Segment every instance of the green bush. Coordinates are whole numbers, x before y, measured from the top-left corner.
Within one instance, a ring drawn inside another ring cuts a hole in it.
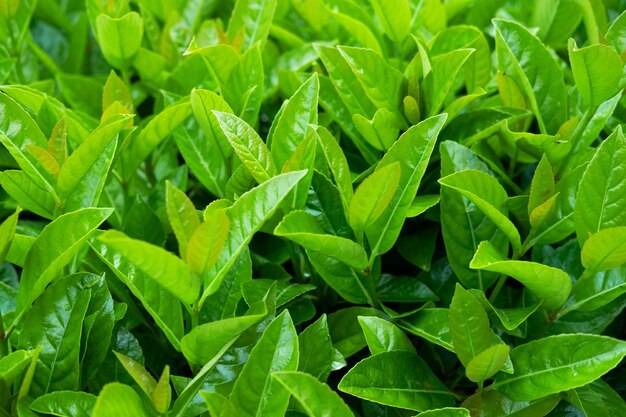
[[[626,141],[623,130],[626,119],[626,0],[0,0],[0,219],[0,416],[134,417],[157,416],[269,417],[498,416],[626,416],[626,332]]]

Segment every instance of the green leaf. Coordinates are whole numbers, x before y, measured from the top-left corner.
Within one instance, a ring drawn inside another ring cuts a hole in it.
[[[270,153],[265,144],[256,132],[246,122],[234,115],[216,111],[212,111],[217,119],[222,130],[228,139],[235,152],[251,175],[253,176],[258,183],[262,183],[276,175],[276,169]]]
[[[170,407],[172,394],[170,384],[170,369],[168,365],[165,366],[162,373],[150,397],[152,403],[157,411],[162,414],[168,411]]]
[[[102,53],[109,64],[118,69],[124,70],[131,66],[140,49],[144,31],[144,22],[141,16],[135,12],[129,12],[120,17],[111,17],[105,14],[98,15],[95,22],[95,32],[98,39]]]
[[[372,308],[355,306],[351,306],[329,314],[328,319],[328,325],[331,338],[333,342],[333,346],[340,352],[343,357],[348,358],[367,346],[367,343],[362,329],[359,324],[358,319],[359,316],[369,316],[386,317],[386,315],[378,310]]]
[[[471,268],[497,272],[508,275],[521,283],[536,295],[543,300],[546,310],[551,311],[557,309],[563,305],[569,296],[572,286],[572,281],[568,274],[560,269],[534,262],[510,260],[506,259],[491,243],[485,241],[480,244],[476,253],[470,264]]]
[[[186,359],[191,363],[203,366],[211,360],[220,350],[225,345],[231,340],[236,338],[249,328],[264,318],[268,313],[266,306],[262,305],[251,309],[245,316],[224,319],[200,325],[195,327],[187,334],[182,338],[181,345],[182,351]]]
[[[180,255],[182,259],[186,259],[189,241],[194,232],[200,225],[199,217],[194,205],[184,192],[179,189],[168,180],[166,183],[166,208],[168,217],[170,224],[178,242]]]
[[[161,248],[143,241],[132,239],[120,232],[114,230],[110,230],[98,236],[98,240],[103,243],[111,250],[117,251],[145,274],[145,276],[157,283],[181,301],[188,304],[194,303],[199,295],[200,283],[197,277],[191,274],[189,269],[183,261],[171,253]]]
[[[335,258],[336,254],[331,257],[316,251],[307,251],[307,255],[313,267],[326,283],[343,298],[348,301],[355,304],[365,304],[372,301],[367,290],[362,282],[363,276],[358,274],[355,269],[343,262]]]
[[[444,408],[429,410],[419,414],[419,416],[428,417],[470,417],[470,414],[468,410],[464,408],[457,408],[448,407]]]
[[[5,170],[0,173],[0,184],[6,193],[28,211],[48,219],[52,219],[56,208],[56,204],[52,195],[47,191],[42,190],[33,182],[25,171],[19,170]]]
[[[626,403],[622,397],[608,384],[602,380],[599,379],[582,387],[572,390],[567,393],[567,398],[569,402],[573,404],[579,409],[584,412],[586,416],[606,416],[621,415],[626,412]]]
[[[539,39],[518,23],[500,19],[493,19],[496,30],[496,50],[499,70],[512,76],[520,87],[530,102],[532,111],[537,119],[541,133],[555,134],[567,118],[567,101],[566,90],[562,71],[554,58]]]
[[[216,263],[208,274],[209,281],[205,283],[206,288],[202,296],[201,301],[218,290],[227,273],[234,264],[241,253],[246,247],[255,233],[259,230],[266,220],[274,214],[283,200],[305,175],[307,171],[297,171],[276,176],[241,196],[227,212],[230,219],[230,227],[226,243],[218,258]]]
[[[429,209],[435,206],[439,203],[440,199],[440,195],[432,194],[427,195],[416,196],[413,200],[407,213],[407,218],[416,217],[425,212]]]
[[[391,201],[398,187],[401,174],[401,168],[399,162],[395,162],[375,171],[370,175],[360,184],[350,202],[348,219],[351,226],[358,238],[362,236],[365,230],[373,224],[380,217]]]
[[[425,411],[429,409],[450,406],[454,405],[454,396],[434,374],[423,360],[412,353],[400,351],[392,351],[379,353],[359,362],[343,377],[338,386],[338,390],[357,397],[384,405],[418,411]],[[379,372],[382,368],[386,372]]]
[[[547,396],[539,400],[522,402],[514,401],[498,391],[484,391],[468,398],[462,405],[470,410],[471,414],[481,417],[497,417],[505,415],[511,417],[543,417],[549,414],[561,400],[560,395],[555,395]]]
[[[215,210],[205,222],[198,226],[190,237],[186,260],[190,270],[202,276],[214,265],[226,241],[228,234],[230,222],[225,210]]]
[[[0,262],[4,262],[4,261],[13,241],[14,238],[19,215],[22,209],[18,207],[16,211],[11,215],[4,220],[0,226]]]
[[[306,412],[309,417],[322,417],[331,415],[335,417],[354,417],[354,414],[337,393],[325,384],[317,380],[309,374],[298,372],[273,372],[272,377],[278,381],[298,402]]]
[[[457,283],[449,311],[449,325],[450,333],[455,352],[464,366],[468,367],[470,362],[481,353],[491,347],[493,338],[488,317],[480,302],[474,298],[471,294]]]
[[[609,45],[610,45],[618,51],[622,51],[626,50],[626,43],[625,39],[626,31],[626,11],[620,14],[613,22],[606,33],[605,37]]]
[[[403,319],[400,324],[401,328],[430,342],[440,346],[451,352],[455,353],[449,325],[449,309],[445,308],[427,308],[419,311],[415,314]]]
[[[493,376],[502,368],[509,357],[509,346],[502,344],[496,344],[484,350],[471,359],[466,368],[466,376],[472,381],[480,383]]]
[[[28,176],[35,185],[41,189],[51,193],[55,196],[54,189],[50,182],[54,180],[50,175],[46,175],[43,169],[37,161],[31,154],[27,152],[27,146],[32,145],[43,148],[47,148],[47,141],[40,129],[28,113],[15,101],[6,94],[0,94],[0,137],[0,141],[9,152],[21,168]]]
[[[30,405],[31,409],[39,413],[64,417],[68,416],[77,417],[91,417],[96,401],[96,396],[85,392],[61,391],[57,391],[42,396],[34,400]]]
[[[118,251],[97,239],[92,239],[90,243],[91,247],[100,258],[124,284],[141,303],[146,312],[153,318],[157,326],[163,331],[167,338],[176,350],[180,350],[180,340],[183,335],[183,320],[181,303],[166,289],[151,277],[140,269],[136,268],[135,263]]]
[[[598,272],[614,268],[623,265],[626,261],[626,227],[615,227],[604,229],[597,232],[590,236],[584,244],[581,253],[581,260],[584,267],[589,271]]]
[[[393,351],[398,350],[416,353],[415,348],[409,339],[398,327],[384,319],[372,316],[359,316],[358,321],[362,328],[369,348],[372,355],[387,351]]]
[[[473,203],[491,220],[498,226],[511,242],[515,250],[521,250],[521,237],[516,227],[508,218],[508,209],[507,207],[508,197],[505,190],[499,183],[495,177],[477,170],[464,170],[442,178],[438,182],[444,186],[448,187],[457,191],[466,198]]]
[[[320,318],[303,330],[298,337],[299,351],[299,361],[298,370],[306,373],[312,375],[322,382],[326,381],[331,371],[338,369],[346,365],[342,355],[333,347],[327,321],[327,317],[324,313]]]
[[[206,403],[210,414],[213,417],[236,417],[240,415],[240,410],[227,398],[216,392],[200,392]]]
[[[400,106],[402,100],[401,96],[402,74],[397,70],[387,64],[379,54],[370,49],[342,46],[338,46],[337,49],[349,66],[369,98],[377,108],[384,108],[401,117]]]
[[[89,135],[85,140],[67,159],[61,169],[57,182],[58,193],[63,205],[63,211],[68,212],[83,208],[96,206],[99,200],[115,155],[118,135],[132,117],[128,116],[121,116],[109,120]]]
[[[602,142],[588,166],[581,180],[576,197],[574,216],[577,236],[581,247],[590,235],[602,229],[620,226],[626,226],[626,194],[622,192],[626,185],[623,180],[626,170],[626,140],[619,127],[606,139]]]
[[[230,39],[234,39],[238,33],[243,30],[244,37],[243,44],[244,49],[248,49],[258,41],[265,42],[270,31],[274,14],[277,7],[277,0],[237,0],[229,22],[227,34]]]
[[[29,350],[17,350],[0,358],[0,380],[1,380],[8,385],[12,384],[22,373],[29,365],[32,361],[33,355],[33,351]]]
[[[150,415],[145,409],[142,401],[139,395],[129,386],[116,382],[105,385],[99,394],[94,407],[92,417],[146,417]]]
[[[288,239],[301,245],[308,250],[318,252],[337,259],[353,267],[362,269],[367,266],[367,256],[364,249],[356,243],[348,239],[336,236],[326,234],[313,215],[303,211],[297,210],[288,214],[274,230],[274,234]]]
[[[553,170],[548,159],[544,153],[538,165],[532,178],[528,208],[528,215],[532,216],[533,211],[554,196],[555,192],[555,182]]]
[[[151,374],[147,371],[143,365],[135,361],[130,357],[114,351],[114,353],[117,359],[122,365],[126,371],[138,385],[146,395],[150,396],[154,390],[157,384],[157,382]]]
[[[43,293],[47,285],[53,281],[72,258],[84,245],[89,237],[112,213],[112,209],[86,208],[62,215],[46,226],[36,240],[27,255],[21,277],[16,309],[17,317],[38,297]]]
[[[487,311],[491,310],[498,318],[506,330],[512,331],[516,329],[530,317],[539,307],[541,303],[536,303],[529,306],[514,308],[497,308],[490,302],[482,291],[471,289],[469,291],[483,306]]]
[[[320,126],[315,129],[317,141],[321,149],[329,167],[340,194],[341,200],[346,214],[349,209],[349,203],[352,199],[353,193],[352,183],[349,166],[345,156],[338,142],[326,128]]]
[[[167,107],[153,118],[149,122],[131,142],[130,148],[124,158],[127,161],[124,166],[125,170],[124,175],[126,179],[130,179],[140,165],[158,146],[169,135],[192,114],[191,106],[188,99],[184,99],[179,102],[173,104]]]
[[[615,95],[619,88],[620,82],[623,72],[623,66],[618,53],[610,46],[599,44],[592,45],[579,49],[578,48],[575,40],[571,39],[568,43],[568,49],[572,72],[576,86],[584,102],[594,109]]]
[[[371,2],[377,17],[381,24],[385,33],[392,40],[397,43],[401,43],[409,34],[411,30],[411,10],[409,1],[405,0],[372,0]]]
[[[232,149],[223,133],[215,116],[211,111],[215,110],[228,113],[233,113],[232,109],[226,102],[223,97],[212,91],[203,89],[195,89],[191,91],[190,100],[193,113],[195,117],[212,146],[219,148],[224,157],[229,157],[232,153]],[[192,143],[199,149],[204,149],[201,144],[194,140]]]
[[[518,346],[512,350],[510,355],[515,371],[513,375],[499,374],[491,388],[496,389],[516,401],[530,401],[573,388],[581,387],[597,379],[615,367],[626,354],[626,342],[604,336],[585,334],[564,334],[566,335],[551,336]]]
[[[423,86],[428,116],[433,116],[438,114],[444,104],[445,99],[452,91],[454,83],[460,71],[475,51],[474,49],[458,49],[433,57],[431,61],[432,69],[425,77],[423,82]]]
[[[256,345],[252,350],[233,388],[230,398],[241,410],[247,416],[282,415],[288,406],[289,392],[281,385],[272,379],[272,373],[278,371],[296,371],[298,364],[298,338],[289,313],[285,311],[270,323]]]
[[[272,126],[272,134],[268,136],[268,144],[270,144],[272,156],[276,166],[281,169],[294,153],[296,149],[304,140],[309,129],[309,125],[316,125],[318,117],[317,106],[318,108],[319,82],[318,77],[315,72],[308,80],[304,82],[283,107]]]
[[[384,151],[388,150],[393,144],[397,140],[399,131],[403,127],[402,124],[396,115],[385,108],[379,108],[373,119],[369,120],[359,114],[353,115],[353,121],[358,131],[371,146],[379,150]]]
[[[399,185],[389,204],[379,218],[367,231],[367,236],[371,246],[373,254],[384,254],[392,248],[396,241],[426,169],[440,131],[446,119],[446,115],[442,114],[425,120],[407,130],[388,151],[378,165],[377,171],[396,162],[400,164],[401,172]]]
[[[95,281],[82,283],[82,276],[71,276],[58,281],[46,290],[24,317],[18,339],[18,348],[23,349],[33,349],[38,346],[42,346],[37,362],[30,389],[30,395],[37,396],[59,390],[78,390],[80,379],[80,346],[83,324],[92,294],[89,288]]]

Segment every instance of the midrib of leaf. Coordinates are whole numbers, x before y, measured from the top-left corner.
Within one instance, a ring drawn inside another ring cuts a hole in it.
[[[476,252],[478,246],[476,238],[474,225],[471,218],[470,214],[468,210],[470,208],[470,204],[475,207],[475,205],[469,201],[466,197],[462,196],[464,206],[466,207],[465,214],[468,222],[470,226],[470,232],[472,240],[472,244],[475,252]],[[485,290],[483,282],[482,270],[478,269],[480,270],[476,270],[478,276],[479,284],[479,288],[482,292]]]
[[[421,393],[430,394],[438,394],[442,395],[451,396],[454,395],[448,391],[434,390],[423,389],[405,388],[380,387],[370,387],[348,386],[342,386],[342,390],[346,393],[348,388],[355,388],[358,390],[385,391],[398,392]]]

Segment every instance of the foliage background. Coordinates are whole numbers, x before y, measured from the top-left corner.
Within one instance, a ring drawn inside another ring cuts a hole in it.
[[[625,322],[626,290],[626,98],[626,17],[624,0],[119,0],[1,0],[0,5],[0,214],[4,220],[0,228],[0,415],[37,416],[339,416],[626,416]]]

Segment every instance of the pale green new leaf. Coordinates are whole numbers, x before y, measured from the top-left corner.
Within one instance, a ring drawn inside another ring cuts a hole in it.
[[[565,303],[572,289],[572,281],[568,274],[560,269],[534,262],[514,260],[507,260],[489,241],[485,241],[480,244],[476,253],[470,264],[471,268],[498,272],[509,276],[517,280],[536,295],[543,300],[545,308],[549,311],[557,309]]]
[[[372,316],[359,316],[358,320],[366,339],[370,351],[372,355],[387,351],[393,351],[398,350],[416,353],[415,348],[403,331],[393,324],[388,321],[378,317]]]
[[[58,193],[66,213],[82,208],[97,206],[98,202],[106,181],[109,170],[112,165],[118,142],[117,138],[121,130],[125,128],[132,116],[120,116],[109,120],[90,134],[80,146],[68,157],[60,171],[57,183]]]
[[[504,344],[496,344],[479,353],[466,365],[466,375],[471,381],[480,383],[496,374],[503,366],[509,357],[509,346]]]
[[[118,352],[113,352],[126,371],[138,385],[142,389],[144,393],[150,396],[158,383],[151,374],[147,371],[143,365],[135,361],[131,358]]]
[[[584,267],[591,272],[598,272],[603,271],[623,265],[626,261],[626,226],[604,229],[599,231],[590,236],[584,244],[581,253],[581,260]]]
[[[212,111],[217,119],[222,130],[239,158],[249,172],[255,179],[259,183],[263,183],[275,175],[277,171],[270,153],[265,144],[253,128],[237,116],[227,113],[216,111]]]
[[[484,309],[479,301],[461,286],[457,283],[449,311],[449,327],[454,349],[461,362],[464,366],[468,367],[470,362],[481,353],[491,347],[493,338],[493,333],[490,327],[489,319]]]
[[[228,216],[224,210],[215,210],[207,220],[196,228],[189,240],[187,252],[186,261],[191,271],[201,275],[205,274],[215,263],[227,239],[230,223]]]
[[[371,0],[371,2],[377,17],[382,25],[384,32],[388,35],[390,39],[397,43],[402,43],[411,31],[411,10],[409,0]]]
[[[399,184],[391,200],[377,221],[366,231],[368,239],[372,248],[372,254],[378,255],[383,254],[390,250],[396,242],[427,167],[439,133],[446,119],[446,115],[442,114],[425,120],[407,130],[388,151],[378,165],[377,170],[380,170],[389,165],[398,162],[401,168],[401,172]]]
[[[281,169],[294,153],[299,144],[305,139],[310,124],[317,125],[318,112],[319,80],[316,72],[310,78],[306,80],[281,109],[272,126],[272,134],[268,136],[268,143],[271,148],[271,153],[276,166]]]
[[[195,230],[200,226],[200,222],[197,210],[185,193],[177,188],[171,182],[166,181],[166,210],[170,224],[178,242],[180,257],[186,260],[187,248],[190,239]]]
[[[6,256],[10,248],[14,238],[19,215],[22,209],[18,207],[18,209],[11,215],[4,220],[0,226],[0,262],[4,262]]]
[[[141,397],[131,387],[117,382],[106,384],[99,394],[93,412],[92,417],[147,417],[152,415],[145,410]]]
[[[350,203],[348,220],[357,237],[362,236],[364,231],[374,223],[382,214],[388,206],[396,191],[400,180],[401,172],[401,167],[397,161],[375,171],[362,182],[357,189]]]
[[[187,304],[192,304],[198,298],[200,287],[200,280],[192,274],[186,264],[179,258],[162,248],[140,240],[130,238],[118,231],[110,230],[98,236],[98,240],[103,243],[109,248],[118,252],[126,258],[148,277],[153,280],[181,301]]]
[[[229,22],[227,34],[231,40],[235,38],[239,31],[243,31],[244,37],[243,45],[244,49],[248,49],[258,41],[265,42],[269,34],[272,25],[272,21],[277,5],[277,0],[237,0],[231,17]]]
[[[108,62],[115,68],[124,70],[131,66],[140,49],[144,31],[144,22],[140,14],[134,12],[130,12],[120,17],[111,17],[105,14],[98,15],[95,22],[95,32],[98,39],[102,53]]]
[[[500,184],[495,177],[478,170],[465,170],[450,175],[440,179],[438,183],[457,191],[462,195],[473,203],[491,220],[498,226],[511,242],[515,250],[521,249],[521,238],[517,229],[507,216],[508,212],[507,205],[508,197],[505,190]]]
[[[594,110],[604,102],[612,97],[617,93],[623,72],[623,65],[619,55],[612,47],[600,44],[596,44],[578,49],[575,40],[570,39],[568,46],[569,57],[576,86],[586,104],[588,104]]]
[[[362,269],[367,266],[367,255],[362,247],[356,243],[348,239],[342,237],[326,234],[325,232],[314,216],[304,211],[297,210],[288,214],[274,230],[274,234],[288,239],[299,244],[308,250],[318,252],[337,259],[353,267]]]

